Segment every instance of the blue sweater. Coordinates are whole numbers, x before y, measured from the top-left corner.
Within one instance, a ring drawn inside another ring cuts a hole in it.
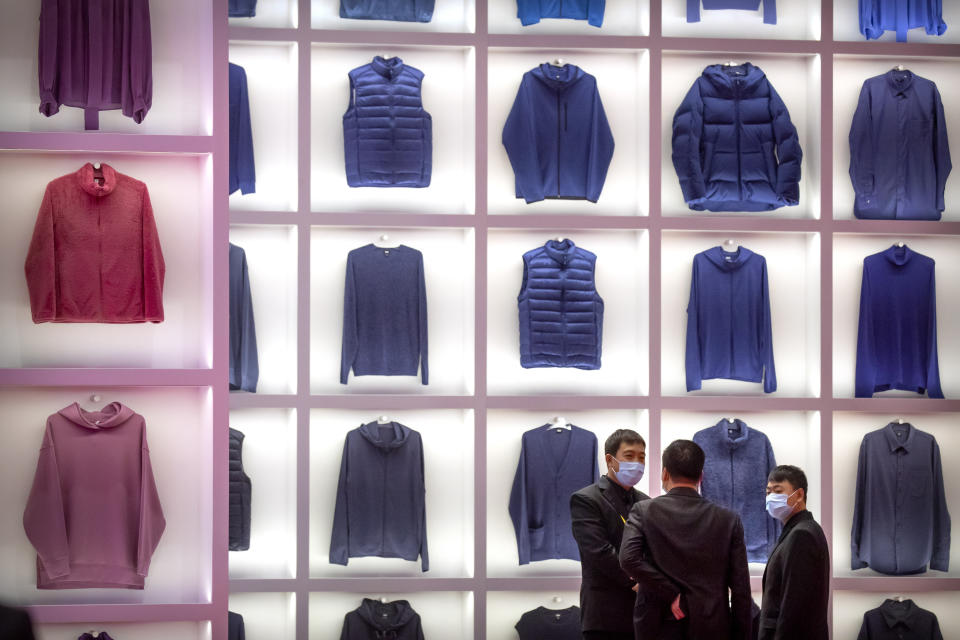
[[[909,71],[893,69],[882,75],[864,81],[849,133],[850,157],[850,174],[855,192],[854,212],[857,218],[878,219],[916,219],[939,220],[945,207],[944,188],[952,168],[943,106],[939,91],[934,83]]]
[[[554,428],[549,424],[525,432],[522,437],[521,452],[510,496],[509,511],[517,539],[520,565],[547,559],[563,559],[580,560],[579,550],[572,533],[572,523],[569,505],[571,494],[598,481],[599,475],[597,462],[598,448],[597,437],[591,432],[573,425],[570,429]]]
[[[921,2],[914,0],[859,0],[859,31],[868,39],[879,39],[887,29],[896,31],[897,42],[907,42],[907,30],[918,27],[923,27],[928,35],[942,35],[948,28],[942,18],[942,0],[925,0]]]
[[[935,263],[933,259],[913,251],[906,246],[898,247],[894,245],[885,251],[864,258],[861,291],[857,349],[855,397],[872,397],[874,392],[892,389],[915,391],[920,394],[926,393],[931,398],[944,398],[939,375],[937,345]]]
[[[420,367],[422,384],[429,384],[427,313],[423,258],[421,252],[403,245],[393,248],[380,248],[370,244],[350,251],[347,258],[344,298],[344,315],[340,382],[346,385],[351,367],[355,375],[416,375]]]
[[[228,17],[254,17],[256,14],[256,8],[257,0],[229,0],[228,9]]]
[[[720,10],[727,9],[756,11],[760,8],[761,0],[702,0],[704,10]],[[763,8],[763,21],[767,24],[776,24],[776,0],[762,0]],[[700,6],[701,0],[687,0],[687,22],[700,22]]]
[[[687,312],[686,359],[687,391],[700,389],[702,379],[721,378],[763,383],[764,392],[771,394],[777,387],[774,359],[766,263],[763,257],[743,247],[734,252],[726,252],[720,247],[715,247],[694,256],[690,294]]]
[[[587,20],[589,25],[601,28],[605,9],[605,0],[517,0],[518,10],[517,14],[523,26],[528,26],[540,22],[541,18],[562,18],[580,20]]]
[[[715,425],[697,432],[692,439],[705,451],[705,461],[701,491],[703,497],[718,505],[736,512],[742,520],[748,561],[765,563],[777,543],[781,528],[779,521],[769,516],[766,511],[765,496],[768,474],[777,465],[771,445],[765,434],[749,427],[742,420],[736,419],[732,424],[722,419]]]
[[[595,203],[599,198],[613,153],[614,141],[593,76],[570,64],[558,67],[545,63],[524,74],[516,98],[503,129],[502,140],[515,174],[515,196],[531,203],[547,198],[586,199]]]
[[[229,194],[233,193],[239,189],[244,194],[255,193],[255,167],[246,74],[244,69],[230,62],[229,67]]]
[[[419,433],[399,423],[380,424],[371,422],[349,432],[346,437],[340,470],[329,557],[330,564],[348,565],[348,558],[373,556],[414,561],[420,556],[422,572],[429,569],[426,528],[424,464],[422,441]]]
[[[232,390],[241,389],[252,393],[256,391],[259,373],[257,344],[252,300],[251,296],[246,257],[243,249],[231,243],[229,247],[229,385]]]
[[[341,18],[417,22],[430,22],[434,9],[435,0],[392,0],[388,2],[381,0],[340,0],[339,14]]]

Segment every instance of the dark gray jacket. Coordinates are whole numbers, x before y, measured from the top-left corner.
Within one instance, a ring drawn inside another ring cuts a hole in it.
[[[242,449],[244,434],[238,430],[230,428],[229,436],[229,551],[240,551],[249,549],[250,541],[252,482],[244,471],[242,461]]]

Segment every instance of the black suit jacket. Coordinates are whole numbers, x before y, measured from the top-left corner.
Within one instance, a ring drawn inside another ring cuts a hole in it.
[[[602,476],[598,482],[578,491],[571,496],[570,504],[573,535],[580,550],[582,577],[580,600],[582,630],[633,633],[632,616],[635,594],[632,588],[635,582],[621,569],[618,556],[624,529],[624,520],[629,514],[629,507],[624,498],[624,491],[606,476]],[[633,502],[649,500],[649,496],[631,488]]]
[[[778,542],[768,561],[763,578],[763,595],[760,619],[759,640],[828,640],[827,610],[830,579],[830,566],[828,546],[822,529],[809,511],[804,510],[794,515],[785,525]]]
[[[0,605],[0,640],[34,640],[31,621],[30,617],[25,610]]]
[[[676,487],[665,495],[636,504],[631,510],[620,551],[621,566],[627,574],[637,578],[639,585],[634,614],[635,636],[637,640],[748,640],[751,633],[751,599],[749,575],[742,526],[739,516],[702,498],[695,489]],[[686,618],[678,622],[673,617],[669,606],[679,593]]]

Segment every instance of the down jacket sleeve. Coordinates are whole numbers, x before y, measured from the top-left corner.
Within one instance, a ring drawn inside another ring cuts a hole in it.
[[[700,91],[700,80],[694,83],[676,112],[673,121],[672,152],[672,160],[678,176],[684,199],[689,205],[701,201],[705,195],[705,184],[700,155],[700,146],[703,129],[703,101]]]
[[[789,113],[784,103],[772,85],[768,83],[770,95],[770,104],[777,159],[777,174],[776,193],[781,204],[788,205],[797,205],[799,201],[799,183],[801,175],[801,168],[802,152],[797,131],[790,118]]]

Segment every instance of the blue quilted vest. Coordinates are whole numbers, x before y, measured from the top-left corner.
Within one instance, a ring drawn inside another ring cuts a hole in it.
[[[229,432],[229,519],[228,523],[229,539],[229,551],[241,551],[249,549],[250,541],[252,482],[243,469],[242,454],[242,449],[244,433],[230,427]]]
[[[602,328],[604,304],[595,287],[595,271],[596,255],[575,245],[569,238],[559,242],[554,240],[523,255],[524,268],[523,281],[518,299],[521,364],[524,368],[545,367],[571,367],[583,369],[598,369],[601,365]]]
[[[386,59],[376,56],[371,63],[352,70],[349,75],[351,89],[349,107],[343,117],[346,177],[350,187],[427,187],[430,183],[432,164],[432,120],[430,114],[423,109],[421,97],[422,72],[405,64],[397,57]]]

